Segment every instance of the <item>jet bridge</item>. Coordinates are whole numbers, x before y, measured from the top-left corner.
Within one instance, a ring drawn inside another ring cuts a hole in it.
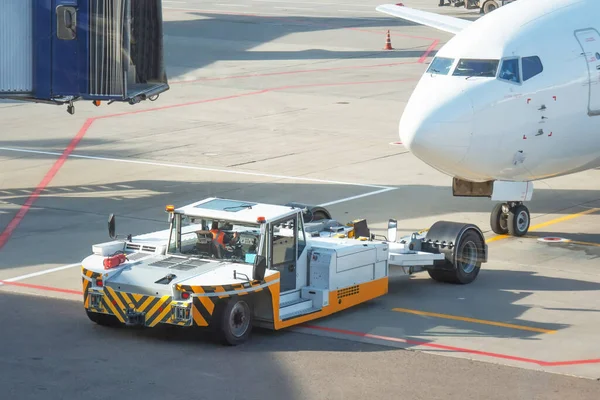
[[[66,105],[69,113],[74,114],[74,102],[80,100],[92,100],[97,106],[102,101],[136,104],[144,100],[156,100],[160,94],[169,89],[163,57],[162,0],[0,0],[0,99]]]

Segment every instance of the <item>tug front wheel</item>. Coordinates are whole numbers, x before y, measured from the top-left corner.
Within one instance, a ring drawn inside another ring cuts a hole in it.
[[[221,313],[219,327],[219,336],[222,343],[226,345],[235,346],[244,343],[250,336],[252,329],[252,310],[249,304],[245,301],[237,299],[230,299],[225,306]]]

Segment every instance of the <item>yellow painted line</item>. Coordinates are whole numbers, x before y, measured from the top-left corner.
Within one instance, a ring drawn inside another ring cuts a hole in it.
[[[435,313],[401,308],[393,308],[392,311],[414,314],[423,316],[427,316],[460,321],[496,326],[515,329],[522,330],[544,333],[552,334],[558,332],[555,330],[551,330],[520,325],[511,324],[492,321],[457,316],[446,314]]]
[[[530,226],[529,231],[534,231],[554,224],[570,220],[599,211],[600,211],[600,208],[591,208],[593,209],[586,210],[578,213],[567,215],[544,222],[536,225]],[[500,235],[489,238],[485,241],[488,243],[505,239],[513,237],[509,235]]]
[[[582,245],[589,246],[600,247],[600,244],[591,242],[579,241],[567,239],[566,242],[562,242],[565,243],[570,243]]]
[[[558,242],[547,242],[545,243],[557,245],[564,244],[577,244],[587,246],[600,247],[600,243],[581,241],[573,240],[565,238],[563,238],[563,241]],[[527,235],[523,237],[534,239],[541,239],[540,237],[534,236],[529,236]]]

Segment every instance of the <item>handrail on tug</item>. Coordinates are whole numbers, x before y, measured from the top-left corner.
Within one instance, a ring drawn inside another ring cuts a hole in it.
[[[169,88],[164,62],[162,0],[146,0],[142,2],[131,0],[1,0],[0,5],[0,99],[58,105],[67,105],[67,112],[72,115],[75,111],[74,102],[83,100],[92,101],[97,107],[103,102],[124,102],[134,105],[148,99],[154,101]]]

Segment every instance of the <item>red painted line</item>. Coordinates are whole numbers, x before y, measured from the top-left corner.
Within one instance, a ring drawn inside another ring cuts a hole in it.
[[[361,69],[376,68],[415,64],[417,62],[398,62],[394,63],[390,63],[370,65],[360,66],[350,66],[326,68],[287,71],[267,73],[260,73],[243,75],[218,77],[208,77],[185,81],[186,80],[170,82],[168,84],[184,84],[208,81],[216,81],[234,79],[238,79],[259,77],[263,77],[283,75],[299,74],[304,73],[325,72],[352,69]]]
[[[600,363],[600,359],[590,359],[586,360],[574,360],[570,361],[554,362],[549,362],[543,365],[548,366],[554,366],[552,367],[561,366],[570,366],[574,365],[591,364],[598,364]]]
[[[387,33],[387,30],[381,30],[369,29],[359,28],[347,27],[345,28],[343,27],[339,29],[346,29],[365,33],[378,34],[382,35]],[[434,39],[435,38],[412,35],[405,34],[394,32],[390,32],[390,36],[400,37],[404,37],[416,39],[431,40],[436,40]]]
[[[184,103],[175,104],[133,111],[113,114],[106,115],[96,118],[99,119],[105,119],[123,116],[133,115],[138,114],[169,109],[185,107],[193,105],[226,100],[233,99],[265,93],[269,91],[269,89],[262,90],[245,93],[226,96],[216,98],[206,99]]]
[[[34,191],[0,235],[0,250],[4,247],[33,204],[39,197],[41,193],[47,186],[62,167],[66,160],[85,135],[95,120],[143,113],[211,102],[237,98],[265,93],[280,90],[311,87],[318,87],[367,84],[380,83],[386,83],[406,81],[411,79],[401,79],[399,80],[369,81],[361,82],[352,82],[325,84],[314,84],[279,87],[246,93],[173,105],[121,113],[111,114],[88,119],[86,121],[78,133],[69,144],[63,153],[44,177]],[[220,12],[211,12],[215,14],[246,15],[275,19],[284,19],[280,17],[273,18],[266,16],[250,14]],[[439,41],[435,40],[419,61],[424,60]],[[357,28],[340,27],[340,29],[347,29],[375,33],[376,31]],[[201,10],[182,10],[210,14]],[[362,68],[358,66],[350,67],[339,67],[336,69],[351,68]],[[272,75],[281,74],[290,74],[295,72],[287,72],[283,73],[272,73]],[[322,25],[331,28],[335,26],[324,24]],[[237,77],[221,78],[222,79],[234,79]],[[398,65],[398,63],[391,63],[387,65]],[[433,38],[424,38],[422,39],[433,40]]]
[[[144,113],[164,110],[184,107],[212,102],[239,98],[267,93],[276,91],[296,89],[318,87],[344,86],[369,84],[392,83],[411,81],[415,79],[411,78],[407,78],[405,79],[382,80],[372,81],[355,81],[335,83],[306,84],[300,85],[291,85],[269,88],[261,90],[216,98],[195,101],[158,107],[121,113],[113,114],[97,117],[94,119],[103,119]]]
[[[106,119],[115,117],[132,115],[150,112],[177,108],[206,103],[233,99],[276,91],[303,88],[354,85],[385,83],[408,81],[413,79],[397,79],[395,80],[365,81],[334,83],[295,85],[284,86],[264,89],[262,90],[239,94],[190,102],[127,112],[100,116],[88,119],[75,137],[69,144],[63,153],[48,172],[32,194],[0,235],[0,251],[7,242],[17,227],[30,209],[32,205],[58,172],[72,152],[76,147],[87,132],[95,120]]]
[[[541,365],[545,362],[537,360],[501,354],[468,349],[438,344],[412,340],[385,336],[376,335],[365,333],[318,326],[309,325],[304,327],[311,329],[320,330],[328,332],[337,333],[373,339],[386,340],[384,341],[398,342],[418,346],[430,347],[433,348],[480,355],[492,357],[537,364]]]
[[[391,337],[339,329],[312,325],[303,326],[301,327],[328,332],[380,340],[403,343],[416,346],[420,346],[465,353],[489,357],[522,362],[536,364],[540,366],[560,366],[586,364],[595,364],[600,363],[600,359],[581,360],[577,360],[557,362],[550,362],[539,360],[508,355],[504,354],[475,350],[439,344],[400,338]]]
[[[417,62],[420,63],[424,63],[427,58],[429,55],[435,48],[439,43],[439,39],[435,39],[425,52],[419,59]]]
[[[600,359],[578,360],[551,362],[513,356],[497,353],[487,352],[457,347],[407,339],[384,336],[320,326],[309,325],[305,325],[304,328],[367,338],[408,344],[416,346],[420,346],[453,351],[509,360],[517,361],[552,367],[557,366],[564,366],[588,364],[596,364],[600,363]],[[69,294],[79,295],[83,295],[83,291],[71,290],[39,285],[28,284],[20,282],[9,282],[0,280],[0,284],[35,289],[45,291],[50,291]]]
[[[28,212],[33,204],[38,198],[61,168],[71,153],[75,149],[94,121],[94,117],[86,120],[86,121],[75,137],[71,141],[60,157],[46,174],[42,180],[37,186],[34,191],[6,227],[0,235],[0,250],[2,249],[9,239],[14,231]]]
[[[304,26],[308,25],[312,26],[323,27],[330,29],[337,29],[350,30],[365,33],[378,34],[383,35],[387,33],[387,30],[381,30],[361,28],[343,26],[339,26],[318,22],[310,21],[308,17],[299,16],[269,15],[250,13],[222,11],[204,11],[200,9],[173,8],[162,10],[168,12],[195,12],[200,14],[213,15],[220,15],[243,16],[268,19],[275,21],[283,21],[290,25],[295,25]],[[397,33],[391,32],[391,36],[405,37],[410,38],[428,40],[435,40],[434,38]]]
[[[13,286],[29,288],[34,289],[46,291],[50,291],[63,293],[79,295],[83,295],[83,292],[74,290],[57,288],[45,286],[29,284],[18,282],[0,281],[0,284]]]

